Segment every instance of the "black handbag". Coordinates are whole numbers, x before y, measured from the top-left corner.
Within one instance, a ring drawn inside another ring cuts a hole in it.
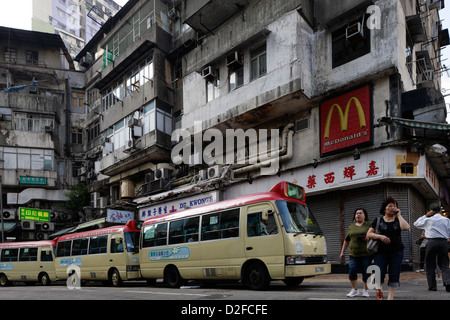
[[[375,239],[369,239],[367,246],[367,249],[370,255],[375,255],[377,252],[379,247],[380,241],[381,240]],[[379,232],[380,216],[379,218],[378,216],[377,221],[375,232],[378,234]]]

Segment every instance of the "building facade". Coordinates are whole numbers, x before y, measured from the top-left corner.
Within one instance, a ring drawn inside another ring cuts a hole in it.
[[[68,200],[66,194],[70,188],[78,183],[72,170],[72,163],[76,153],[82,152],[82,140],[73,139],[72,125],[84,123],[85,115],[85,108],[83,104],[84,90],[84,80],[83,73],[75,71],[73,60],[59,35],[1,27],[0,32],[0,152],[0,171],[2,190],[2,203],[3,229],[7,238],[22,240],[47,239],[50,233],[72,222],[78,222],[80,219],[64,212],[64,203]]]
[[[120,6],[112,0],[33,0],[32,31],[38,31],[59,34],[66,45],[72,57],[75,57],[97,32],[103,24],[119,10]]]
[[[448,44],[448,30],[443,28],[438,15],[444,1],[377,0],[367,1],[289,0],[285,1],[243,0],[228,2],[212,0],[176,1],[150,0],[130,0],[113,18],[108,21],[75,58],[85,69],[85,102],[89,111],[84,126],[86,155],[78,178],[87,184],[92,197],[91,209],[107,219],[108,209],[133,210],[140,220],[157,215],[258,191],[266,191],[282,179],[305,186],[309,205],[327,237],[329,260],[338,265],[347,261],[340,261],[339,254],[345,233],[355,209],[366,206],[372,221],[378,214],[382,200],[389,195],[398,200],[405,219],[411,224],[433,203],[438,202],[448,211],[450,167],[448,156],[449,126],[445,123],[446,109],[441,90],[441,48]],[[418,229],[412,229],[402,234],[406,247],[404,263],[418,263]]]

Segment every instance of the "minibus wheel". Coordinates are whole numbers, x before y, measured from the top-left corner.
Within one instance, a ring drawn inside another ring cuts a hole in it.
[[[169,287],[174,288],[178,288],[182,285],[183,281],[183,280],[178,270],[175,266],[167,266],[164,272],[164,281]]]
[[[0,286],[4,286],[3,287],[11,285],[10,284],[10,283],[5,274],[1,273],[3,274],[0,274]]]
[[[39,278],[39,282],[44,286],[49,286],[51,282],[49,277],[48,274],[44,273],[40,274]]]
[[[121,285],[122,281],[119,273],[117,269],[114,269],[110,271],[109,280],[110,284],[115,287],[117,287]]]
[[[270,281],[270,276],[266,268],[262,263],[258,262],[254,262],[250,264],[245,268],[245,283],[249,289],[254,290],[265,290],[269,287]]]

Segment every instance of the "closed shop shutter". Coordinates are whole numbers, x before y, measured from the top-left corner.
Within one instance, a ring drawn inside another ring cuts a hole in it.
[[[377,217],[381,216],[379,212],[382,202],[384,198],[384,187],[381,185],[376,185],[374,186],[369,186],[345,191],[343,194],[344,198],[344,235],[346,234],[348,229],[349,225],[353,224],[353,218],[355,210],[359,208],[364,208],[368,213],[369,218],[369,222],[372,223]],[[348,262],[348,248],[345,257],[345,262]]]
[[[388,189],[388,195],[396,200],[397,200],[400,209],[404,218],[410,225],[410,231],[402,231],[402,240],[405,246],[404,255],[404,261],[411,262],[418,261],[419,258],[418,247],[415,242],[420,234],[420,231],[412,225],[417,219],[419,217],[425,213],[425,202],[419,192],[415,188],[410,185],[401,185],[391,184]]]
[[[316,196],[306,197],[306,201],[311,211],[315,217],[326,239],[328,256],[327,254],[328,261],[336,263],[340,262],[340,248],[341,250],[340,240],[341,234],[340,229],[341,222],[340,203],[339,192],[331,192],[333,193],[324,194]]]
[[[411,233],[411,255],[412,261],[418,267],[420,260],[420,245],[417,245],[416,242],[419,239],[422,232],[422,229],[417,228],[413,225],[416,220],[422,215],[426,214],[426,201],[416,189],[411,188],[410,193],[410,227]]]

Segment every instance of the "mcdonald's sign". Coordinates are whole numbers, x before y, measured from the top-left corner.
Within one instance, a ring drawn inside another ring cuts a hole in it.
[[[320,135],[321,151],[321,155],[324,156],[364,144],[368,144],[372,142],[372,91],[370,86],[368,85],[360,88],[321,103],[320,108],[320,117],[321,131]]]

